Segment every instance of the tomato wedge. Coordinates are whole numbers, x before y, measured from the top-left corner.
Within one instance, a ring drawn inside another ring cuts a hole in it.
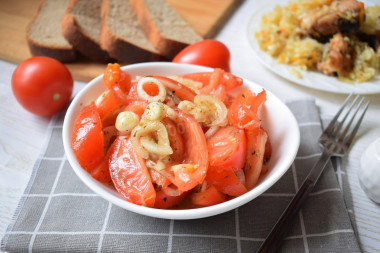
[[[247,192],[246,188],[233,171],[227,169],[221,168],[209,167],[208,170],[206,178],[207,183],[212,185],[219,191],[225,194],[236,197],[241,195]]]
[[[156,195],[156,198],[154,208],[163,209],[171,208],[172,207],[180,203],[188,196],[189,192],[185,192],[178,196],[171,196],[167,195],[164,191],[158,191]]]
[[[228,126],[224,128],[221,128],[213,135],[207,140],[208,153],[209,153],[210,166],[221,168],[228,170],[237,170],[243,168],[245,162],[246,152],[246,138],[244,130],[232,126]]]
[[[257,182],[261,173],[263,167],[265,148],[268,137],[267,133],[262,128],[258,128],[253,130],[246,130],[248,148],[247,151],[246,163],[244,168],[245,176],[245,185],[248,190],[253,189]]]
[[[112,154],[110,158],[110,167],[109,165],[112,180],[117,191],[128,201],[135,204],[149,207],[153,207],[155,202],[156,194],[149,172],[145,164],[144,159],[139,156],[133,147],[129,136],[119,136],[115,141],[113,145],[114,152]]]
[[[87,171],[91,173],[93,169],[97,167],[102,161],[104,156],[104,136],[102,130],[102,124],[101,119],[94,103],[91,104],[83,108],[75,120],[71,140],[71,146],[78,161],[81,166]]]
[[[180,166],[175,168],[174,172],[175,184],[180,192],[188,191],[192,189],[199,184],[202,183],[206,176],[208,165],[208,157],[207,146],[205,136],[201,127],[198,123],[193,116],[181,110],[177,110],[177,127],[180,134],[181,132],[184,142],[184,159],[182,163],[194,165],[192,166]]]
[[[222,193],[217,190],[215,186],[209,185],[207,189],[201,192],[193,193],[191,196],[191,200],[192,204],[200,206],[209,206],[218,204],[223,202],[226,201],[226,196]]]
[[[231,105],[229,109],[227,117],[229,121],[232,125],[242,129],[247,129],[252,130],[256,128],[260,127],[260,120],[258,116],[260,110],[263,104],[266,100],[266,92],[264,89],[259,93],[256,96],[253,92],[246,88],[242,90],[240,94],[236,97],[234,101]]]

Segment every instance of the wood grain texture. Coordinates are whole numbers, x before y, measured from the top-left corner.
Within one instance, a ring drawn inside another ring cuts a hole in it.
[[[39,0],[0,0],[0,59],[6,60],[14,63],[18,63],[31,56],[26,40],[26,27],[35,15],[39,4]],[[198,34],[205,38],[209,38],[213,37],[235,8],[242,0],[168,0],[168,2],[193,28]],[[79,59],[78,61],[66,65],[72,73],[75,80],[84,81],[88,81],[103,73],[105,65],[97,63],[84,59]]]

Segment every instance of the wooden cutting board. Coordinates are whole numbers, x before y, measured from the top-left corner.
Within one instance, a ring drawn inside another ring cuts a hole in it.
[[[34,16],[38,8],[39,0],[0,0],[0,58],[7,61],[18,63],[31,56],[25,37],[26,27]],[[211,38],[230,15],[235,8],[242,0],[167,0],[180,15],[193,27],[196,32],[205,38]],[[92,79],[103,72],[105,68],[105,64],[101,64],[85,60],[80,60],[74,63],[65,64],[70,70],[75,80],[88,81]]]

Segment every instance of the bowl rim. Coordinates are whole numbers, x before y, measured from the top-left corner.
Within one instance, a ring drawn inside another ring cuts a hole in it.
[[[202,218],[212,216],[230,211],[249,202],[259,196],[268,189],[281,178],[290,167],[295,159],[300,143],[300,132],[298,124],[293,114],[287,106],[283,102],[266,88],[267,96],[281,104],[283,108],[289,116],[289,121],[292,125],[293,129],[292,135],[293,144],[289,149],[289,154],[285,157],[280,170],[250,191],[240,196],[219,204],[207,207],[192,209],[182,209],[178,210],[149,208],[150,207],[141,206],[131,203],[111,193],[111,190],[103,186],[89,175],[79,164],[71,148],[70,135],[72,124],[74,120],[71,116],[78,106],[78,104],[83,97],[85,97],[87,91],[96,86],[102,81],[103,73],[90,81],[75,96],[71,102],[65,116],[62,129],[63,147],[64,145],[65,155],[75,173],[86,186],[106,200],[124,209],[140,214],[152,217],[158,218],[180,220],[185,220]],[[191,72],[212,71],[212,68],[196,65],[188,64],[165,62],[149,62],[147,63],[140,63],[127,65],[122,67],[123,71],[137,70],[141,68],[155,68],[159,67],[166,68],[174,68],[185,69],[186,72]],[[255,87],[265,88],[265,87],[243,78],[243,83]],[[93,98],[94,102],[97,99]]]

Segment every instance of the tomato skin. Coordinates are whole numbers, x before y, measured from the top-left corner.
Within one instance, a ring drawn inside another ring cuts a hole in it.
[[[207,145],[205,137],[203,131],[201,127],[194,117],[187,113],[181,110],[177,110],[177,127],[184,140],[184,145],[185,149],[183,164],[194,164],[194,169],[190,170],[185,166],[181,166],[181,168],[177,170],[174,170],[175,184],[178,188],[179,192],[183,192],[188,191],[192,189],[199,184],[203,182],[206,176],[207,171],[208,167],[208,158]]]
[[[144,205],[148,207],[153,207],[155,202],[156,194],[151,178],[150,174],[145,164],[144,159],[139,156],[135,150],[129,137],[125,136],[119,136],[115,141],[113,145],[115,145],[114,150],[110,158],[110,166],[109,166],[111,177],[115,187],[124,199],[132,203],[139,205]]]
[[[11,82],[13,94],[17,100],[25,109],[34,114],[41,116],[50,116],[62,109],[71,98],[73,87],[73,79],[68,69],[60,62],[49,57],[37,56],[25,60],[18,65],[13,73]]]
[[[93,169],[101,163],[103,159],[104,155],[104,136],[102,130],[102,125],[100,117],[93,102],[91,104],[83,108],[75,120],[71,140],[71,146],[78,161],[83,168],[87,171],[91,173]]]
[[[228,126],[224,128],[221,128],[213,135],[207,140],[208,153],[209,153],[210,166],[221,168],[228,170],[237,170],[243,168],[245,162],[246,152],[247,147],[245,131],[232,126]]]
[[[230,71],[229,60],[230,62],[230,54],[229,50],[226,45],[221,42],[216,40],[209,39],[200,41],[188,46],[181,51],[173,58],[172,62],[177,63],[184,63],[200,65],[206,66],[214,68],[219,68],[223,69],[228,72]]]

